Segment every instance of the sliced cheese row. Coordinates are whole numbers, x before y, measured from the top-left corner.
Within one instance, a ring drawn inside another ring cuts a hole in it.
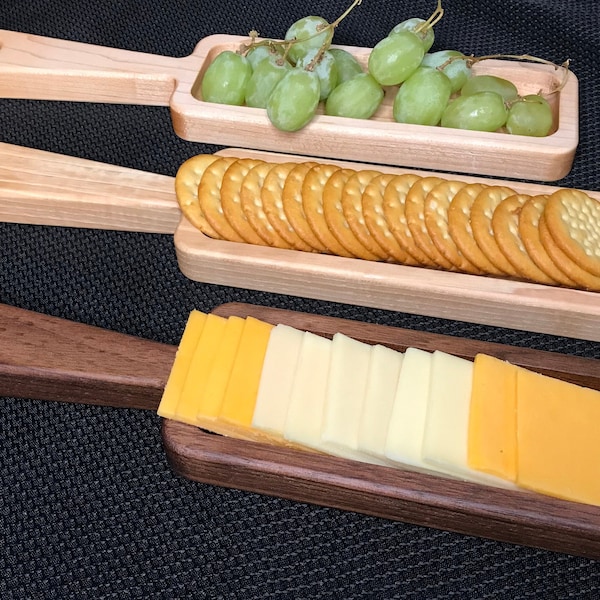
[[[475,482],[509,488],[523,487],[562,498],[600,505],[600,437],[596,432],[600,417],[600,392],[546,377],[480,353],[473,362],[441,351],[428,352],[411,347],[402,353],[381,345],[366,344],[338,332],[330,339],[284,325],[274,326],[251,317],[223,317],[192,310],[158,411],[159,415],[230,436],[292,446],[380,465],[401,466]]]

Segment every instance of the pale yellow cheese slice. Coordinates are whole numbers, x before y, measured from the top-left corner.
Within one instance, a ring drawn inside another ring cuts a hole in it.
[[[467,456],[469,413],[472,384],[473,365],[471,361],[439,351],[434,351],[432,358],[429,395],[422,450],[423,462],[442,473],[469,481],[504,487],[515,487],[509,482],[468,467]]]
[[[468,464],[470,468],[485,472],[512,481],[516,481],[517,458],[516,459],[517,445],[516,429],[517,423],[517,403],[516,399],[518,367],[507,362],[484,354],[477,354],[474,360],[472,389],[469,416],[468,445]]]
[[[302,342],[300,347],[296,371],[294,376],[284,430],[284,438],[290,442],[317,450],[321,449],[321,432],[331,353],[331,340],[314,334],[310,332],[304,332]]]
[[[221,340],[228,320],[215,314],[208,314],[191,360],[185,382],[177,408],[177,420],[193,425],[198,425],[197,417],[199,406],[199,400],[202,396],[208,375],[212,367],[215,356],[215,351]]]
[[[245,319],[235,316],[230,316],[227,320],[220,342],[214,350],[214,358],[204,386],[199,394],[196,418],[196,423],[200,426],[213,431],[215,422],[219,416],[223,399],[233,366],[241,337],[245,324]]]
[[[323,450],[338,456],[366,462],[382,463],[376,458],[358,450],[358,433],[366,389],[372,346],[337,332],[333,337],[329,373],[325,403],[321,441]]]
[[[256,402],[262,369],[270,335],[273,325],[251,317],[247,317],[224,396],[219,415],[219,433],[250,439],[255,439],[260,436],[260,432],[251,428],[253,414]]]
[[[303,338],[303,332],[295,328],[279,323],[271,332],[262,370],[255,407],[251,426],[282,440],[293,383]]]
[[[172,419],[176,419],[176,413],[182,390],[185,384],[190,362],[201,334],[207,315],[197,310],[194,310],[189,313],[188,319],[179,343],[174,362],[165,387],[157,412],[162,417]]]
[[[600,506],[600,392],[524,370],[519,368],[517,375],[517,481],[520,486],[539,492],[564,499]]]
[[[359,425],[357,443],[359,451],[372,455],[382,461],[386,461],[385,448],[387,433],[395,398],[403,357],[402,353],[379,344],[372,347],[367,377],[365,395]]]
[[[420,469],[431,470],[422,460],[422,449],[429,394],[432,359],[432,353],[419,349],[410,347],[405,351],[399,377],[385,442],[385,456],[391,460]]]

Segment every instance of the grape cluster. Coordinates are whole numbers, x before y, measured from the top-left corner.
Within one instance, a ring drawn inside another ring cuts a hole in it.
[[[370,51],[366,69],[349,51],[331,46],[335,27],[361,0],[354,0],[349,9],[332,24],[318,16],[306,16],[293,23],[282,40],[259,40],[255,31],[251,33],[251,40],[237,51],[222,51],[209,66],[203,76],[201,89],[203,101],[263,108],[274,126],[283,131],[295,132],[307,125],[321,107],[326,115],[366,119],[374,115],[383,101],[387,89],[393,94],[393,117],[396,122],[403,123],[535,136],[547,136],[553,128],[553,114],[548,101],[540,94],[520,96],[513,83],[495,75],[472,75],[471,66],[476,60],[456,50],[429,52],[434,42],[434,26],[444,14],[439,0],[435,11],[428,19],[410,18],[399,23]]]

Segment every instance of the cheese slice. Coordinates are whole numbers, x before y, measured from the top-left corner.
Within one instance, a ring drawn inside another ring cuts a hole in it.
[[[293,381],[284,430],[284,438],[290,442],[317,450],[321,449],[321,433],[331,353],[331,340],[314,334],[310,332],[304,332],[299,352],[297,366]]]
[[[250,439],[260,437],[259,432],[251,428],[253,414],[257,397],[262,369],[270,335],[273,325],[251,317],[247,317],[222,403],[219,415],[219,432],[228,435]]]
[[[520,486],[539,492],[564,499],[600,506],[600,392],[524,370],[519,368],[517,375],[517,481]]]
[[[469,414],[468,448],[468,467],[515,482],[517,475],[517,437],[516,433],[517,419],[517,403],[516,396],[518,367],[507,362],[484,354],[477,354],[474,360],[472,389]]]
[[[290,326],[279,324],[272,330],[269,340],[261,375],[255,407],[252,419],[252,426],[282,440],[298,359],[303,338],[303,332]]]
[[[464,480],[503,487],[515,487],[506,481],[468,467],[467,456],[469,413],[472,384],[473,362],[439,351],[434,351],[432,359],[429,396],[422,451],[423,462],[439,471]]]
[[[382,463],[378,459],[358,450],[358,433],[366,389],[372,346],[339,333],[333,335],[330,367],[324,411],[323,425],[321,433],[321,441],[323,450],[335,455],[365,462]]]
[[[177,408],[177,420],[194,425],[198,424],[197,417],[199,405],[199,399],[203,393],[207,378],[213,364],[216,350],[224,333],[227,319],[214,314],[208,314],[201,334],[190,362],[185,382]]]
[[[188,319],[179,343],[174,362],[167,381],[157,412],[162,417],[172,419],[176,419],[177,406],[184,386],[191,360],[207,317],[207,314],[194,310],[189,313]]]
[[[403,357],[402,353],[379,344],[372,347],[367,377],[365,395],[359,425],[357,442],[358,450],[372,455],[382,461],[386,461],[385,450],[387,432],[394,403]]]
[[[235,316],[229,316],[220,341],[214,349],[214,358],[203,388],[198,394],[196,421],[197,425],[212,431],[219,416],[224,395],[231,373],[245,324],[245,319]]]

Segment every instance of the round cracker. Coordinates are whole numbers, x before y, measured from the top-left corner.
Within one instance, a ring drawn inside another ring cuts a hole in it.
[[[499,275],[503,274],[486,256],[478,246],[473,235],[470,216],[473,203],[478,194],[488,186],[486,184],[478,183],[470,183],[462,188],[451,201],[448,211],[448,228],[453,241],[464,256],[482,272],[492,275]]]
[[[356,172],[352,169],[339,169],[332,174],[323,188],[323,213],[328,226],[333,235],[337,238],[340,243],[352,256],[367,260],[378,260],[378,256],[373,254],[362,245],[350,228],[346,219],[343,213],[342,202],[344,187],[346,183]]]
[[[429,235],[424,219],[424,215],[425,199],[431,190],[439,184],[444,182],[443,178],[435,177],[423,177],[413,185],[406,196],[405,207],[406,220],[413,237],[415,243],[428,257],[434,264],[441,268],[450,270],[454,268],[454,265],[444,257],[434,244]]]
[[[302,203],[305,215],[309,225],[320,242],[333,254],[346,257],[353,257],[340,243],[330,230],[323,214],[323,189],[332,174],[339,170],[340,166],[329,164],[318,164],[313,167],[307,172],[302,185]]]
[[[289,222],[284,212],[283,199],[283,191],[285,183],[290,172],[298,164],[294,162],[286,162],[282,163],[277,163],[269,172],[265,178],[261,192],[261,200],[265,214],[270,224],[279,235],[283,239],[288,243],[291,248],[302,251],[314,251],[315,249],[300,238]]]
[[[506,198],[516,193],[513,189],[506,186],[499,186],[493,185],[485,188],[476,197],[471,207],[470,221],[474,239],[481,250],[492,264],[505,274],[512,277],[523,277],[524,275],[516,270],[514,266],[510,263],[501,251],[494,237],[491,221],[496,207]]]
[[[239,159],[232,157],[220,157],[215,161],[207,166],[200,181],[198,189],[198,195],[200,207],[209,223],[222,239],[240,242],[246,242],[231,225],[225,216],[221,202],[221,188],[224,175],[228,168]]]
[[[430,237],[439,252],[458,270],[473,274],[482,274],[480,270],[464,256],[450,235],[448,221],[448,210],[454,197],[467,183],[454,180],[445,180],[434,187],[427,195],[424,202],[424,222]]]
[[[584,269],[576,263],[565,253],[552,236],[547,226],[546,215],[546,211],[540,216],[539,227],[540,239],[549,256],[559,269],[563,272],[578,285],[588,290],[595,291],[600,291],[600,277],[596,276]]]
[[[265,164],[264,161],[252,159],[237,160],[229,166],[223,175],[223,179],[220,193],[222,210],[225,217],[231,226],[245,242],[257,245],[265,245],[265,241],[257,233],[248,220],[241,203],[241,190],[244,179],[251,170],[258,165]]]
[[[289,173],[283,188],[282,199],[284,211],[286,218],[299,237],[307,244],[315,250],[324,253],[329,253],[328,248],[316,237],[307,220],[302,201],[302,188],[305,176],[310,169],[318,163],[313,162],[303,162],[297,164]]]
[[[274,163],[265,162],[261,162],[249,170],[242,181],[239,195],[241,207],[246,219],[253,229],[267,245],[279,248],[290,249],[291,247],[277,232],[269,221],[263,208],[261,191],[265,180],[271,169],[275,166]]]
[[[352,232],[363,246],[372,254],[382,260],[388,260],[390,257],[377,242],[370,232],[365,222],[364,217],[362,200],[364,191],[371,180],[381,174],[378,170],[362,169],[355,173],[349,178],[344,186],[342,194],[342,208],[344,216]]]
[[[373,237],[385,252],[395,261],[402,264],[415,266],[420,264],[401,247],[389,228],[384,213],[384,196],[385,190],[390,182],[397,175],[391,174],[381,174],[371,180],[364,190],[362,198],[362,208],[365,224]],[[405,180],[408,188],[419,176],[407,174]]]
[[[214,229],[207,220],[201,208],[198,196],[198,190],[200,181],[207,167],[219,158],[217,155],[209,154],[201,154],[187,159],[179,168],[176,174],[175,181],[175,192],[178,203],[183,214],[191,224],[210,237],[217,239],[221,237]]]
[[[410,256],[412,256],[416,263],[423,266],[435,267],[436,265],[416,244],[407,223],[405,211],[405,205],[406,197],[413,185],[419,181],[422,177],[411,174],[401,174],[393,177],[388,184],[384,192],[383,205],[383,211],[386,222],[390,231],[404,251]]]
[[[549,196],[544,212],[544,219],[548,229],[557,246],[575,263],[596,277],[600,276],[600,202],[579,190],[571,189],[560,189]]]
[[[495,239],[501,251],[518,272],[522,273],[526,278],[532,281],[545,284],[554,284],[558,283],[537,266],[528,253],[519,234],[519,218],[523,206],[532,196],[525,194],[513,194],[502,201],[495,210],[492,219],[492,227]]]
[[[519,217],[519,235],[530,257],[537,265],[542,270],[550,277],[559,283],[566,286],[574,286],[575,282],[560,269],[556,265],[548,254],[541,241],[539,229],[539,223],[545,207],[548,195],[536,195],[526,201],[521,210]]]

